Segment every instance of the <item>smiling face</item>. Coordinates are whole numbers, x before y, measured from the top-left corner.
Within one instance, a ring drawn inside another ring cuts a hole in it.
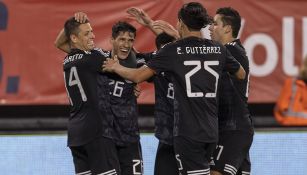
[[[116,38],[112,38],[111,41],[112,47],[113,45],[112,54],[113,56],[118,55],[116,56],[120,59],[126,59],[128,56],[132,48],[134,43],[135,37],[134,33],[126,31],[124,32],[120,32]]]
[[[71,35],[71,39],[75,47],[81,50],[89,51],[93,49],[95,46],[94,42],[95,36],[92,29],[91,25],[88,23],[84,23],[86,24],[82,24],[78,27],[78,31],[79,30],[77,35],[73,34]]]

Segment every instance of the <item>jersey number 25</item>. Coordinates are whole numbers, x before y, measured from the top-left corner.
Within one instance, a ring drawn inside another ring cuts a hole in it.
[[[195,67],[185,75],[186,86],[187,92],[187,96],[190,97],[202,97],[204,96],[203,92],[192,92],[191,83],[190,77],[197,73],[200,69],[201,71],[201,61],[200,61],[194,60],[196,61],[184,61],[184,65],[187,66],[197,66]],[[205,94],[205,97],[216,97],[217,88],[218,84],[219,74],[213,69],[209,66],[215,66],[219,65],[219,61],[204,61],[204,69],[214,76],[216,80],[215,84],[215,88],[214,92],[208,93]]]

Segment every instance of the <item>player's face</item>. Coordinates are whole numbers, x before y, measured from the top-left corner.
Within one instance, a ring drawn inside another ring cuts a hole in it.
[[[94,41],[95,36],[92,29],[91,25],[88,23],[84,23],[86,24],[81,24],[79,27],[79,32],[75,39],[75,44],[77,47],[78,48],[82,50],[88,51],[92,50],[95,46]]]
[[[222,16],[218,14],[214,16],[214,20],[213,24],[209,27],[211,39],[217,41],[222,42],[222,38],[225,33],[225,27],[222,21]]]
[[[113,47],[112,52],[112,53],[115,57],[116,54],[118,58],[121,59],[126,59],[128,56],[132,48],[134,43],[135,37],[134,33],[128,32],[120,32],[118,36],[116,38],[112,38],[111,42]]]

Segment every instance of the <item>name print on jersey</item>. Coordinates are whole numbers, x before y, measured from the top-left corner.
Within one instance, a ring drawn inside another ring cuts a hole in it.
[[[74,54],[76,55],[69,56],[64,59],[63,63],[64,65],[70,62],[71,62],[82,59],[83,55],[84,54]]]
[[[222,48],[218,47],[209,47],[204,46],[200,47],[177,47],[177,54],[221,54],[220,49]]]

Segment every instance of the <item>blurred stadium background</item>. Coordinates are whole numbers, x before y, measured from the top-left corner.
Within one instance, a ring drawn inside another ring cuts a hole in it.
[[[56,49],[53,44],[58,32],[62,29],[65,20],[78,11],[86,12],[90,18],[96,37],[96,45],[105,49],[110,49],[111,26],[118,20],[126,20],[130,22],[138,29],[135,46],[138,51],[154,51],[154,42],[154,36],[149,30],[126,18],[125,9],[132,6],[143,8],[154,19],[163,19],[175,25],[177,18],[177,9],[189,0],[77,0],[72,1],[58,0],[47,1],[41,0],[0,0],[0,167],[0,174],[11,175],[21,174],[30,175],[65,175],[73,174],[73,166],[70,152],[66,145],[66,137],[65,132],[69,109],[63,81],[62,60],[65,54]],[[288,76],[295,76],[302,61],[303,56],[307,54],[307,4],[306,0],[216,0],[196,0],[204,5],[212,16],[218,7],[231,6],[238,10],[243,18],[242,27],[240,37],[250,59],[251,76],[250,81],[250,110],[254,117],[256,132],[251,152],[252,162],[252,175],[307,175],[307,127],[282,127],[275,120],[273,116],[273,109],[284,80]],[[144,83],[142,87],[142,93],[139,99],[139,122],[142,132],[142,145],[144,157],[145,175],[151,175],[153,171],[153,164],[157,141],[153,136],[153,115],[154,93],[152,84]]]

